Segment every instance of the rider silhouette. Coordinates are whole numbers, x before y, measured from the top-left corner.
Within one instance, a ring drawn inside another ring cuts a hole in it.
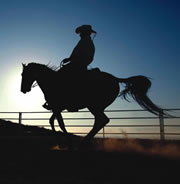
[[[79,33],[81,38],[80,40],[73,50],[72,53],[69,58],[65,58],[63,61],[64,64],[69,62],[68,67],[75,67],[75,69],[77,69],[79,68],[80,70],[85,69],[87,69],[87,67],[93,60],[95,51],[95,47],[90,35],[93,33],[96,34],[96,33],[92,28],[90,25],[83,25],[77,28],[76,29],[75,31],[78,35]]]
[[[92,38],[91,40],[91,35],[92,33],[96,34],[96,31],[93,30],[91,26],[92,25],[83,25],[81,26],[76,28],[75,32],[80,35],[80,40],[73,50],[69,58],[65,58],[62,62],[64,65],[58,72],[67,78],[71,78],[71,80],[74,76],[77,80],[78,78],[78,77],[83,75],[83,73],[87,71],[87,68],[89,64],[93,62],[95,52],[95,48]],[[48,104],[47,102],[42,106],[45,108],[49,110],[51,109]]]

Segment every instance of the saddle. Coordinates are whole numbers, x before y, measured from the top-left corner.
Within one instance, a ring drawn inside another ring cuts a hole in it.
[[[74,70],[68,70],[70,71],[66,70],[61,72],[61,70],[58,71],[59,74],[58,79],[58,80],[60,79],[63,83],[63,80],[65,84],[66,82],[66,86],[68,82],[69,85],[68,86],[74,85],[74,81],[76,83],[84,83],[82,84],[88,83],[93,79],[97,78],[99,77],[101,72],[99,68],[95,68],[91,69],[86,71],[87,70],[80,71],[82,70],[75,71],[77,70],[72,71]]]
[[[87,75],[89,75],[89,77],[97,77],[100,73],[101,72],[99,68],[92,68],[94,69],[87,70]]]

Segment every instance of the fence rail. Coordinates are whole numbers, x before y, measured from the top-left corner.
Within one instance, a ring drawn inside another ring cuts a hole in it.
[[[163,109],[171,112],[172,116],[161,116],[163,115],[158,116],[152,115],[144,110],[106,110],[105,112],[108,116],[112,122],[106,125],[98,134],[104,136],[102,137],[109,136],[136,136],[134,137],[141,136],[148,136],[152,138],[156,136],[163,140],[168,136],[169,139],[171,137],[176,139],[180,139],[180,109],[176,108],[172,109]],[[48,111],[40,111],[38,112],[0,112],[0,119],[10,120],[20,124],[34,125],[44,127],[51,128],[48,122],[50,115],[51,117],[52,112]],[[62,114],[67,128],[71,128],[70,132],[72,133],[84,135],[88,133],[88,131],[84,132],[80,129],[87,128],[92,128],[93,124],[94,116],[88,117],[90,116],[89,111],[81,111],[74,113],[72,113],[65,111]],[[136,129],[142,129],[144,130],[148,128],[150,130],[143,132]],[[43,121],[43,125],[33,121]],[[78,132],[71,130],[74,128],[78,129]],[[132,121],[141,121],[137,124]],[[129,132],[126,130],[130,128],[132,130]],[[67,123],[70,121],[74,123],[72,124]],[[123,116],[123,114],[127,114],[127,116]],[[146,121],[154,121],[150,123]],[[88,123],[90,119],[91,123]],[[127,120],[129,122],[123,122]],[[59,127],[56,124],[55,127]],[[77,115],[82,115],[78,117]],[[142,114],[139,116],[138,114]],[[134,131],[136,132],[131,132]]]

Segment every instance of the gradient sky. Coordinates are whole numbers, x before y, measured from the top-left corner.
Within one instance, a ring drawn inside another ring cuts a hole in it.
[[[149,93],[150,98],[157,104],[164,108],[180,108],[180,86],[179,82],[180,78],[179,71],[180,73],[180,1],[178,0],[0,0],[0,90],[0,111],[27,111],[44,110],[41,106],[44,102],[43,96],[38,87],[34,88],[30,93],[25,95],[20,92],[21,71],[22,71],[21,63],[36,62],[58,66],[60,61],[71,54],[73,48],[79,40],[79,36],[74,32],[75,28],[83,24],[91,24],[93,28],[97,31],[97,35],[94,40],[96,51],[94,61],[91,66],[97,67],[118,77],[127,77],[135,75],[145,75],[152,78],[152,87]],[[110,108],[114,109],[141,108],[134,102],[128,103],[118,98]]]

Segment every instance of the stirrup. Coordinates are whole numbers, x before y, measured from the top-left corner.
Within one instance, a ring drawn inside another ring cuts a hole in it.
[[[51,110],[50,106],[46,103],[41,106],[48,110]]]

